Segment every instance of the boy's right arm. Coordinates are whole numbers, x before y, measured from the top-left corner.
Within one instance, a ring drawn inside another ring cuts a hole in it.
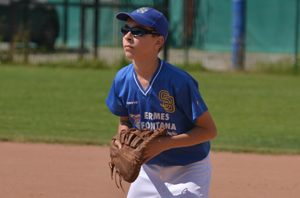
[[[125,116],[127,117],[120,117],[120,120],[118,128],[118,132],[119,134],[121,130],[124,129],[126,130],[133,127],[130,121],[129,116]]]
[[[133,127],[130,121],[129,116],[125,116],[127,117],[120,117],[120,120],[118,128],[118,133],[120,133],[120,131],[124,129],[126,130]],[[115,140],[115,144],[118,145],[119,148],[123,147],[122,146],[118,140]]]

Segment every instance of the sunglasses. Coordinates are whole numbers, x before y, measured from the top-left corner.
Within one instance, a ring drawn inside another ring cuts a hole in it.
[[[128,28],[130,27],[124,26],[121,29],[121,33],[123,36],[127,34],[130,31],[133,36],[136,37],[141,36],[145,34],[158,34],[158,32],[154,30],[149,30],[138,27]]]

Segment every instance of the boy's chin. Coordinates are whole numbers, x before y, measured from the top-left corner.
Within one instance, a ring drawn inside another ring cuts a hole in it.
[[[129,53],[130,52],[125,52],[125,56],[130,59],[134,59],[134,58],[133,54]]]

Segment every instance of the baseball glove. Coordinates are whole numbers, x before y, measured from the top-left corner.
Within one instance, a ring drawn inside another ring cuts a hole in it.
[[[117,187],[121,186],[122,190],[125,192],[122,186],[122,179],[130,183],[134,182],[139,175],[140,169],[143,163],[145,147],[155,138],[159,136],[164,136],[167,134],[171,135],[167,131],[163,126],[162,128],[154,130],[142,129],[138,129],[132,128],[127,130],[123,130],[115,136],[112,139],[110,143],[110,153],[111,161],[109,162],[109,166],[111,170],[111,177],[113,181],[113,175],[115,171],[115,182]],[[121,143],[122,147],[121,149],[115,144],[115,140],[117,140]],[[120,176],[119,177],[119,185],[117,184],[116,175]]]

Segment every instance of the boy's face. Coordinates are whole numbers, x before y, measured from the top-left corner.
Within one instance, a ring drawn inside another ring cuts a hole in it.
[[[126,57],[131,59],[138,60],[145,60],[152,57],[157,57],[158,51],[158,49],[162,46],[163,42],[163,37],[158,35],[153,36],[153,34],[146,34],[139,36],[133,36],[130,31],[125,35],[123,37],[123,45],[125,52]],[[130,28],[137,27],[138,27],[149,30],[154,30],[154,29],[150,27],[144,26],[138,23],[131,18],[128,18],[126,22],[126,26]]]

